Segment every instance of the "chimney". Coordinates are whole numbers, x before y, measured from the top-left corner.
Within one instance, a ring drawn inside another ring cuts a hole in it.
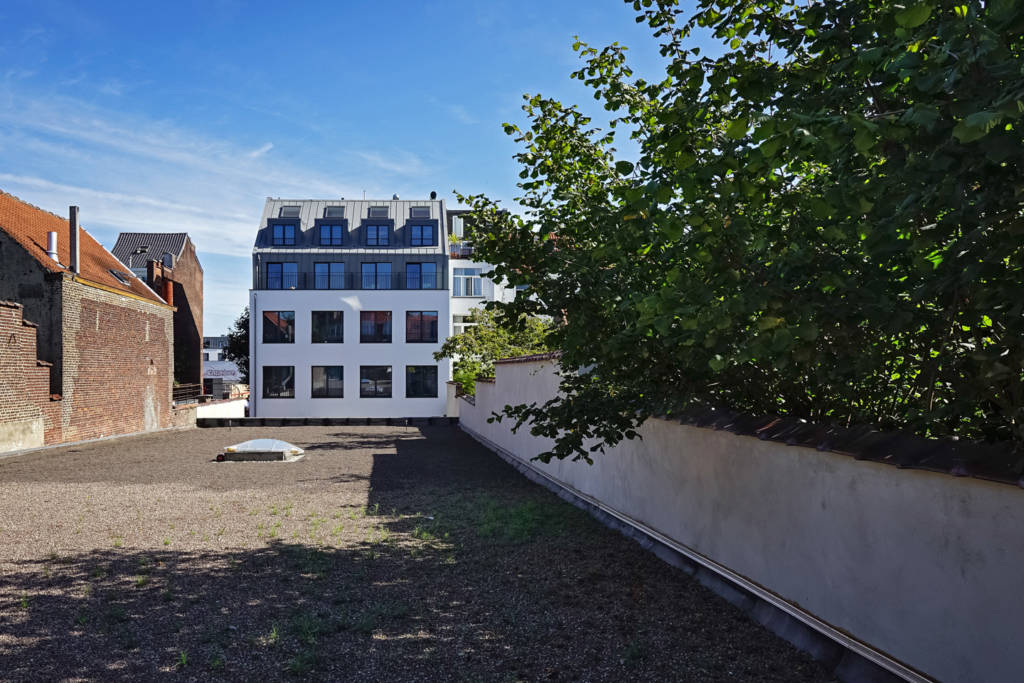
[[[56,231],[50,231],[48,234],[48,245],[46,253],[53,260],[59,264],[59,259],[57,251],[58,239]]]
[[[68,267],[75,274],[80,274],[80,241],[78,216],[79,206],[69,206],[70,240],[69,242],[70,254]]]
[[[162,281],[163,297],[169,306],[173,306],[173,288],[174,282],[166,277],[164,277]]]

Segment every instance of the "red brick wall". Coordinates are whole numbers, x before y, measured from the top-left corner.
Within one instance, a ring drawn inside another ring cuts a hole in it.
[[[173,427],[171,396],[173,369],[173,333],[171,309],[65,279],[62,292],[63,364],[63,397],[61,408],[62,441],[72,441]]]
[[[23,309],[20,304],[0,300],[0,451],[36,446],[51,440],[60,441],[59,402],[51,400],[50,387],[50,363],[37,360],[37,326],[23,319]]]

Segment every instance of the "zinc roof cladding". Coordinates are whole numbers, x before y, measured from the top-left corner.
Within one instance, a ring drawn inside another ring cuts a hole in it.
[[[182,256],[188,237],[188,233],[159,233],[121,232],[114,246],[111,251],[115,257],[130,267],[144,267],[146,261],[151,260],[159,261],[164,253],[171,253],[176,260]],[[142,246],[148,246],[149,250],[147,254],[136,256],[134,252]]]
[[[70,231],[68,219],[41,209],[0,190],[0,229],[21,245],[44,269],[53,272],[69,272],[70,254]],[[123,291],[142,299],[166,305],[164,301],[144,283],[128,273],[125,266],[84,229],[80,227],[79,253],[81,278],[114,290]],[[57,233],[59,264],[46,254],[48,235],[51,231]],[[126,285],[110,273],[111,269],[128,274]]]
[[[352,227],[357,227],[365,220],[369,220],[369,207],[389,207],[388,220],[394,221],[395,227],[418,220],[411,218],[411,207],[430,207],[430,216],[424,220],[436,220],[440,228],[439,244],[443,242],[446,220],[442,199],[379,199],[346,200],[342,199],[297,199],[267,198],[257,231],[257,236],[271,223],[279,219],[281,223],[297,223],[301,232],[312,231],[318,219],[325,219],[325,208],[330,207],[344,207],[344,220]],[[288,218],[279,216],[281,207],[290,207],[299,206],[299,218]],[[299,240],[297,232],[297,247]]]

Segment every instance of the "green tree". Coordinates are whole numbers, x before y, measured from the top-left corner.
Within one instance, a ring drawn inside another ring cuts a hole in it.
[[[248,306],[246,306],[236,320],[227,335],[227,345],[223,354],[225,359],[235,363],[240,372],[243,383],[249,384],[249,357],[250,353],[249,338],[249,329],[250,319]]]
[[[475,394],[475,379],[479,376],[494,376],[494,362],[501,359],[544,352],[550,350],[545,340],[550,332],[550,326],[538,318],[523,316],[516,325],[501,324],[494,310],[473,309],[467,322],[474,323],[459,334],[449,337],[434,355],[435,360],[450,358],[454,361],[453,377],[461,386],[465,393]]]
[[[562,396],[542,405],[513,406],[504,412],[534,433],[558,439],[549,457],[583,458],[634,434],[645,418],[697,406],[784,415],[837,424],[870,423],[927,435],[1024,441],[1024,180],[1021,171],[1024,154],[1024,13],[1014,0],[964,3],[873,0],[815,3],[762,0],[701,0],[687,19],[671,0],[630,2],[660,43],[665,71],[657,82],[635,78],[618,43],[599,50],[577,41],[583,66],[574,74],[613,117],[609,131],[598,130],[579,109],[539,95],[525,96],[529,126],[504,125],[521,146],[521,213],[507,212],[483,195],[463,197],[472,207],[477,253],[513,284],[528,284],[534,296],[499,305],[507,316],[568,313],[550,339],[561,351]],[[721,42],[721,57],[706,57],[691,43],[697,30]],[[627,160],[616,156],[615,135],[628,135],[639,152]]]

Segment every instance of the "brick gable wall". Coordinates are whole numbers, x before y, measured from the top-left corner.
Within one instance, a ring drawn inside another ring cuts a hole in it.
[[[37,358],[37,325],[23,319],[23,306],[9,301],[0,301],[0,451],[36,447],[60,439],[59,415],[60,401],[52,400],[50,392],[50,364]]]

